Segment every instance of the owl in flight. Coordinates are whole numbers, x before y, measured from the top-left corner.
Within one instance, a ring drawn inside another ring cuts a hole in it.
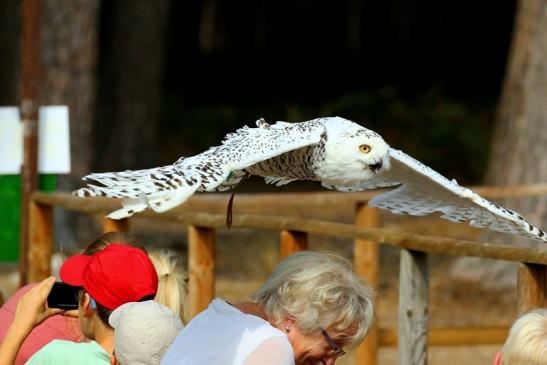
[[[122,199],[123,208],[108,214],[109,219],[122,219],[149,208],[157,212],[164,212],[181,204],[196,192],[224,191],[232,188],[251,175],[257,175],[265,178],[266,183],[282,185],[298,180],[319,181],[324,187],[341,191],[360,191],[368,189],[394,186],[393,190],[376,196],[369,201],[369,205],[389,210],[394,213],[420,216],[440,212],[442,218],[455,222],[469,221],[470,226],[517,234],[547,243],[547,234],[527,221],[517,213],[494,204],[468,189],[448,179],[401,151],[391,148],[378,134],[351,121],[338,117],[326,117],[299,123],[278,122],[271,125],[260,119],[256,128],[243,127],[227,135],[221,144],[192,157],[182,157],[172,165],[143,170],[103,173],[93,173],[85,177],[88,186],[73,192],[80,197],[103,196]]]

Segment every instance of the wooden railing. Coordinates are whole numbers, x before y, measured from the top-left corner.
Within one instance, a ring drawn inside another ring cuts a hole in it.
[[[237,207],[233,217],[232,229],[247,228],[280,231],[280,250],[282,257],[308,248],[308,234],[315,234],[350,238],[354,240],[354,266],[359,273],[366,277],[373,287],[378,287],[379,269],[379,244],[395,246],[401,249],[400,258],[399,331],[382,328],[377,324],[356,352],[356,363],[377,364],[377,350],[379,346],[392,346],[398,343],[401,364],[427,364],[427,343],[437,345],[491,343],[503,342],[508,328],[428,329],[428,290],[429,286],[428,257],[432,254],[479,257],[519,262],[518,281],[518,309],[520,313],[546,304],[547,286],[547,247],[527,248],[503,244],[483,243],[420,235],[396,230],[376,228],[379,224],[378,211],[365,205],[373,193],[347,193],[328,192],[322,193],[278,194],[241,194],[236,197]],[[139,214],[143,218],[172,221],[188,226],[189,313],[191,317],[204,310],[214,296],[216,232],[225,227],[227,195],[206,194],[191,199],[179,208],[162,214],[146,211]],[[81,199],[65,193],[51,193],[35,192],[30,202],[30,240],[28,256],[28,281],[37,281],[49,275],[53,243],[53,207],[102,216],[119,207],[119,202],[111,199]],[[327,207],[333,203],[356,207],[355,225],[300,218],[255,214],[267,207],[270,214],[275,214],[275,207],[279,205],[310,209],[319,206]],[[547,185],[506,188],[474,188],[484,196],[494,198],[547,195]],[[119,230],[124,231],[130,229],[128,220],[114,221],[104,218],[103,231]],[[240,214],[240,210],[250,214]]]

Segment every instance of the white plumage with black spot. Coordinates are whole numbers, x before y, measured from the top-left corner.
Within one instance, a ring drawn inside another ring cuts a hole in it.
[[[457,222],[468,221],[471,226],[516,234],[542,241],[547,242],[546,234],[513,211],[497,206],[472,191],[457,184],[399,150],[391,148],[378,134],[351,121],[338,117],[328,117],[297,123],[278,122],[270,125],[260,118],[256,128],[243,127],[225,137],[221,144],[195,156],[180,159],[172,165],[144,170],[91,174],[85,177],[88,186],[77,190],[75,194],[82,197],[101,196],[123,199],[122,208],[109,214],[110,218],[121,219],[148,208],[160,213],[171,209],[183,202],[196,192],[229,190],[250,175],[257,175],[265,178],[267,183],[282,185],[297,180],[319,181],[325,187],[342,191],[359,191],[380,187],[397,186],[392,190],[374,197],[368,204],[399,214],[422,215],[440,212],[442,218]]]

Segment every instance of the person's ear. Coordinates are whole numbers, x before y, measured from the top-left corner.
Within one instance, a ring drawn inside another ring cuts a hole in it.
[[[93,314],[93,310],[91,306],[91,298],[88,293],[84,293],[83,301],[81,304],[81,308],[83,316],[86,317],[90,316]]]
[[[287,334],[288,333],[290,332],[292,327],[295,325],[296,321],[293,317],[289,316],[285,316],[283,319],[283,328]]]

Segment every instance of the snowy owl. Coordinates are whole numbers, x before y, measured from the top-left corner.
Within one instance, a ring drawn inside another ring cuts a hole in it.
[[[546,233],[529,223],[519,214],[494,204],[468,189],[448,179],[401,151],[391,148],[380,135],[353,122],[339,117],[326,117],[299,123],[278,122],[271,125],[260,119],[256,128],[243,127],[227,135],[220,145],[192,157],[182,157],[172,165],[143,170],[103,173],[93,173],[85,177],[88,186],[77,190],[75,194],[82,197],[103,196],[122,199],[123,208],[108,214],[109,219],[122,219],[148,208],[158,212],[163,212],[178,206],[196,192],[224,191],[233,188],[250,175],[257,175],[265,178],[266,183],[282,185],[298,180],[320,181],[323,187],[344,191],[360,191],[373,188],[394,186],[394,190],[378,195],[369,201],[369,205],[385,209],[398,214],[425,215],[440,211],[442,218],[455,222],[469,221],[470,226],[512,233],[547,242]]]

